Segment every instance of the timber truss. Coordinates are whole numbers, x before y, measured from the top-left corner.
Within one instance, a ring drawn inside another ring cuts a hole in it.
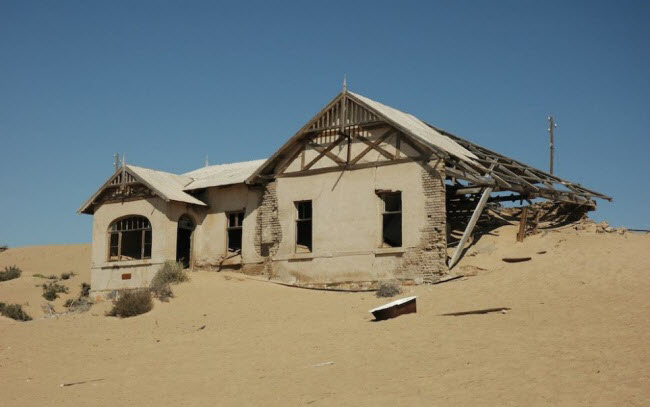
[[[444,159],[447,179],[452,181],[450,187],[457,195],[480,194],[488,187],[492,192],[511,191],[518,194],[507,197],[495,196],[489,200],[527,200],[539,198],[595,207],[594,197],[611,201],[612,198],[504,156],[425,123],[412,116],[344,90],[312,119],[248,179],[249,183],[259,179],[272,179],[276,177],[299,176],[331,171],[362,168],[413,161],[427,162]],[[421,126],[443,138],[451,139],[455,145],[467,154],[461,155],[433,139],[425,139],[417,126]],[[361,163],[361,159],[373,149],[382,156],[384,160]],[[387,128],[380,136],[371,141],[366,135],[369,129]],[[366,144],[365,149],[352,156],[351,145],[355,140]],[[400,154],[400,145],[408,144],[419,156]],[[313,169],[314,165],[326,157],[331,161],[332,166]],[[287,172],[287,168],[302,155],[300,169]],[[347,156],[334,154],[334,148],[347,145]],[[314,149],[318,154],[309,160],[305,160],[305,149]],[[385,147],[390,139],[393,146]]]
[[[304,127],[273,157],[269,161],[275,159],[277,163],[270,172],[257,175],[263,178],[302,176],[326,172],[366,168],[415,161],[427,161],[432,154],[426,147],[409,136],[377,113],[355,100],[350,95],[342,94],[329,104]],[[400,145],[408,145],[420,155],[416,157],[408,156],[401,152]],[[382,159],[370,162],[361,162],[371,151],[378,153]],[[351,145],[356,142],[364,143],[365,148],[353,154]],[[299,170],[287,171],[288,167],[300,158]],[[312,168],[323,159],[330,160],[329,166]],[[305,152],[310,149],[316,152],[315,156],[305,159]],[[333,153],[336,147],[345,148],[343,156]],[[370,137],[370,130],[377,130],[381,133],[376,137]]]
[[[586,188],[577,183],[573,183],[504,156],[451,134],[443,130],[430,126],[450,138],[477,156],[476,161],[482,166],[470,165],[463,163],[446,163],[447,176],[467,181],[469,185],[460,185],[455,182],[456,195],[479,193],[481,189],[489,186],[493,188],[493,192],[502,191],[512,191],[520,194],[517,196],[493,198],[499,201],[541,198],[545,198],[550,200],[595,206],[594,197],[611,201],[611,197]]]

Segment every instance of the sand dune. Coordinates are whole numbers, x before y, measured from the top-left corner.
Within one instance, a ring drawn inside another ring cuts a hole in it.
[[[418,295],[418,313],[376,323],[366,311],[385,302],[370,293],[343,293],[297,289],[254,280],[238,274],[205,272],[192,273],[190,282],[175,287],[176,298],[168,303],[156,303],[152,312],[126,320],[103,316],[110,303],[97,304],[87,313],[40,319],[40,289],[33,288],[33,273],[59,273],[70,269],[79,273],[72,286],[87,278],[88,245],[12,249],[0,255],[0,266],[17,263],[26,273],[18,280],[0,283],[0,301],[29,302],[28,310],[37,319],[23,324],[0,317],[0,395],[3,406],[123,405],[194,406],[217,405],[361,405],[374,406],[417,405],[482,405],[645,406],[650,402],[650,297],[650,235],[596,234],[593,230],[577,231],[570,228],[529,237],[523,244],[514,244],[515,227],[502,228],[476,242],[458,266],[474,276],[433,286],[407,287],[404,295]],[[506,312],[446,317],[441,314],[499,307],[512,308]],[[514,264],[503,263],[502,256],[532,256],[532,261]],[[61,383],[88,382],[64,387]]]

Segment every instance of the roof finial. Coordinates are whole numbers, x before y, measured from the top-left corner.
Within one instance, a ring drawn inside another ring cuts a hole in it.
[[[114,154],[114,169],[116,173],[120,167],[120,158],[119,153],[115,153],[117,154]]]
[[[125,158],[126,156],[124,152],[122,155],[122,167],[124,168],[126,164],[126,158]]]
[[[343,92],[344,94],[347,93],[347,76],[348,75],[344,74],[343,85]]]
[[[209,165],[208,153],[207,155],[206,153],[205,160],[205,167],[208,167]]]

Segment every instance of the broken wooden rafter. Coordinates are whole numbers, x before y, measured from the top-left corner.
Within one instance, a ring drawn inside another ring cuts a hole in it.
[[[492,191],[492,187],[485,188],[468,224],[464,232],[458,245],[455,250],[449,263],[449,269],[451,269],[457,262],[467,241],[473,230],[483,210]]]

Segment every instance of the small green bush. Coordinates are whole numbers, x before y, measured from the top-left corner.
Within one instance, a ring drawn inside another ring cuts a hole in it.
[[[4,271],[0,271],[0,281],[6,281],[14,279],[19,278],[23,271],[19,269],[19,268],[14,265],[15,266],[4,267]]]
[[[0,302],[0,314],[9,318],[19,321],[28,321],[33,320],[27,313],[23,311],[22,306],[18,304],[7,304]]]
[[[379,287],[376,293],[376,297],[392,297],[400,293],[401,291],[400,285],[396,282],[390,281],[392,282],[382,282]]]
[[[150,289],[155,297],[162,301],[167,301],[173,297],[173,292],[171,289],[171,284],[177,284],[188,280],[189,278],[183,269],[183,265],[179,262],[167,261],[164,264],[155,275],[150,284]]]
[[[50,282],[52,283],[47,283],[43,285],[43,292],[42,296],[47,300],[52,301],[59,297],[58,296],[59,293],[68,293],[68,288],[55,282]]]
[[[61,279],[63,280],[67,280],[72,277],[76,275],[76,273],[72,272],[68,272],[66,273],[62,273],[61,275]]]
[[[106,314],[109,316],[116,316],[122,318],[133,317],[150,311],[153,307],[152,292],[147,289],[139,289],[135,290],[121,290],[116,300],[113,301],[113,309]]]
[[[47,279],[47,277],[42,274],[38,273],[34,274],[33,273],[33,277],[38,278]]]

